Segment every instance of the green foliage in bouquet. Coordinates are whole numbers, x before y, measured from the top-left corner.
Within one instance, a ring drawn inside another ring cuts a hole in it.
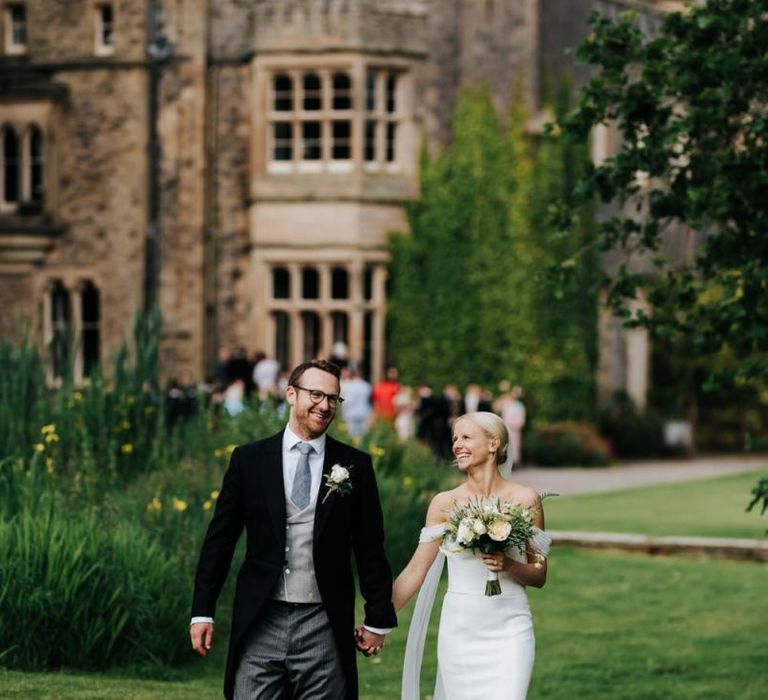
[[[497,498],[475,498],[461,504],[456,503],[449,516],[446,526],[444,550],[448,553],[455,553],[465,550],[487,554],[502,552],[512,547],[524,552],[527,544],[533,538],[533,522],[536,509],[516,503],[504,502]],[[501,591],[498,576],[495,572],[489,572],[485,595],[490,596],[499,595]]]

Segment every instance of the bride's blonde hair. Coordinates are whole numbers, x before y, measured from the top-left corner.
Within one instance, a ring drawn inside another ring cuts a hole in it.
[[[488,436],[499,440],[499,447],[496,453],[496,461],[497,465],[503,465],[507,460],[507,453],[509,441],[509,436],[506,424],[499,416],[494,413],[485,411],[478,411],[465,414],[456,419],[468,419],[480,427]]]

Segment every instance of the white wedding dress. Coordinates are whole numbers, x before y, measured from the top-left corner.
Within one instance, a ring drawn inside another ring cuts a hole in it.
[[[505,573],[499,575],[501,595],[485,596],[485,589],[488,572],[480,557],[468,551],[448,555],[448,589],[443,601],[438,638],[438,666],[434,700],[525,700],[534,662],[535,645],[532,621],[526,590]],[[420,590],[409,631],[404,664],[402,700],[418,700],[421,660],[430,613],[446,556],[440,551]],[[545,532],[535,527],[532,544],[544,557],[548,554],[551,540]],[[420,543],[443,539],[444,525],[422,529]],[[525,553],[515,549],[507,550],[507,556],[523,562],[527,561]]]

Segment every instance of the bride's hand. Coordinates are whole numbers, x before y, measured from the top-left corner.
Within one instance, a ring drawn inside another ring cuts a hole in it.
[[[482,560],[485,566],[492,572],[502,572],[505,567],[505,555],[500,552],[493,554],[482,554]]]

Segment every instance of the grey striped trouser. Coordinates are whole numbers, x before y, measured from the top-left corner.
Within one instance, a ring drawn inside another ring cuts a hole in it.
[[[335,641],[327,614],[322,604],[287,603],[276,601],[267,601],[245,638],[235,676],[234,700],[342,700],[345,696],[345,679]]]

